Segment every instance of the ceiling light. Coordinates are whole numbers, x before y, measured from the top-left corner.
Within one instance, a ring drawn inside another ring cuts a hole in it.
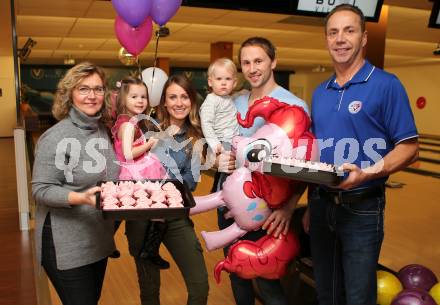
[[[324,66],[320,65],[317,66],[312,69],[312,72],[319,73],[325,72],[326,70],[326,68]]]
[[[72,55],[67,55],[64,59],[64,65],[75,65],[75,59],[70,56]]]
[[[440,43],[438,43],[437,46],[437,48],[433,50],[433,55],[439,56],[440,54]]]

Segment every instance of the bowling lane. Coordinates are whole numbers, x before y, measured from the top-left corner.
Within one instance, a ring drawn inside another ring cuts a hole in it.
[[[440,195],[440,179],[403,172],[398,172],[390,177],[391,181],[402,182],[406,184],[403,188],[399,188],[393,189],[387,188],[387,203],[385,213],[385,237],[380,258],[380,263],[395,271],[408,264],[417,263],[426,265],[440,278],[440,233],[440,210],[438,207]]]

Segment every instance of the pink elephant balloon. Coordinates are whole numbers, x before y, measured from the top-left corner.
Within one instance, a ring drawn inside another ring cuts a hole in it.
[[[196,206],[190,210],[191,215],[196,214],[213,209],[220,206],[225,206],[229,208],[228,217],[233,217],[235,221],[232,225],[222,230],[214,232],[208,232],[202,231],[201,234],[209,251],[225,247],[238,239],[250,231],[259,229],[267,218],[272,212],[262,198],[258,197],[249,197],[244,191],[244,185],[246,181],[252,181],[251,173],[247,168],[241,167],[233,172],[223,184],[223,190],[206,196],[200,196],[195,198],[196,202]]]
[[[229,210],[226,216],[234,218],[234,224],[220,231],[212,232],[202,232],[202,236],[205,241],[208,250],[224,247],[232,243],[249,231],[259,229],[274,209],[281,207],[293,194],[297,182],[283,178],[266,175],[261,172],[262,166],[262,161],[269,157],[291,157],[310,159],[316,151],[314,137],[309,131],[311,122],[308,116],[301,107],[290,105],[271,98],[267,97],[255,102],[249,109],[245,119],[238,118],[240,124],[245,127],[250,127],[256,117],[263,117],[267,123],[256,131],[252,137],[235,137],[232,144],[232,148],[236,155],[239,166],[226,180],[221,191],[205,196],[195,198],[196,206],[190,210],[191,215],[210,210],[219,206],[226,206]],[[231,247],[226,259],[215,268],[218,275],[223,270],[235,272],[240,276],[247,278],[262,276],[268,278],[277,278],[283,273],[288,261],[296,255],[298,247],[296,238],[292,232],[282,238],[276,238],[272,236],[265,236],[256,242],[246,241],[240,241]]]
[[[141,53],[146,46],[150,40],[152,36],[152,22],[151,17],[147,17],[141,25],[137,27],[132,27],[127,23],[118,15],[115,20],[115,30],[116,36],[120,43],[128,52],[134,56],[136,56]]]

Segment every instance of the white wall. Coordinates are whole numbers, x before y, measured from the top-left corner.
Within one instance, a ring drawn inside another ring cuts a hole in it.
[[[414,114],[416,123],[419,133],[440,135],[440,64],[434,65],[388,68],[387,71],[396,75],[401,80],[407,91],[412,109]],[[425,97],[427,102],[424,109],[417,109],[416,104],[417,98],[422,96]]]
[[[306,73],[302,72],[294,74],[291,74],[289,81],[290,91],[305,101],[310,107],[311,105],[312,94],[316,87],[321,83],[326,80],[331,76],[333,72],[331,70],[330,72],[314,73],[315,72]]]

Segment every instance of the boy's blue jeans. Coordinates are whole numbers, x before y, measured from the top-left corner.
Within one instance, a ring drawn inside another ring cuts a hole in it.
[[[311,239],[311,246],[314,274],[319,303],[321,305],[376,305],[377,291],[377,286],[376,270],[381,246],[384,234],[383,228],[385,199],[384,194],[359,201],[349,203],[345,202],[337,204],[329,198],[324,195],[316,188],[310,195],[309,201],[310,215],[310,227],[309,232]]]

